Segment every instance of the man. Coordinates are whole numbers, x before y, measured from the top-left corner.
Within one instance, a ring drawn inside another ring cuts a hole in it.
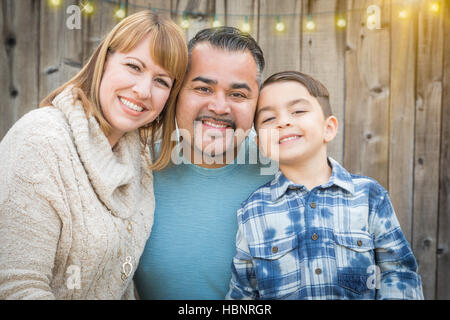
[[[224,299],[229,287],[237,226],[236,212],[240,205],[250,194],[252,190],[270,180],[274,176],[262,174],[260,165],[255,160],[256,144],[247,136],[252,126],[264,64],[263,53],[253,38],[233,27],[223,27],[201,30],[189,43],[189,66],[183,86],[178,97],[176,117],[180,134],[181,146],[181,161],[160,172],[154,172],[154,184],[156,205],[153,229],[139,264],[135,279],[140,299]]]

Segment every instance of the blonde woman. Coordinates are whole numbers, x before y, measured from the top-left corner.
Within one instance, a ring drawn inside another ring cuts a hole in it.
[[[41,107],[25,115],[9,131],[0,144],[0,299],[134,299],[133,275],[151,229],[153,221],[154,204],[152,171],[164,168],[169,162],[173,143],[170,138],[174,129],[175,99],[183,80],[187,64],[187,49],[183,33],[173,22],[145,10],[125,18],[109,33],[80,72],[71,80],[53,92],[41,103]],[[162,142],[159,157],[151,162],[156,134],[160,135]]]

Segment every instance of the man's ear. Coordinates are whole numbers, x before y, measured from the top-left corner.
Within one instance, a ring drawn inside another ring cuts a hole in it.
[[[257,133],[254,138],[255,140],[255,144],[256,142],[257,147],[259,147],[259,138]]]
[[[324,142],[326,143],[330,142],[336,137],[338,130],[338,121],[336,117],[334,116],[329,116],[325,121],[325,128]]]

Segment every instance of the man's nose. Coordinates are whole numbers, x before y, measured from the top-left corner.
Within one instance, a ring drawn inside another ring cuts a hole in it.
[[[208,110],[213,112],[219,115],[228,114],[231,112],[229,104],[224,94],[218,94],[209,102],[208,106]]]

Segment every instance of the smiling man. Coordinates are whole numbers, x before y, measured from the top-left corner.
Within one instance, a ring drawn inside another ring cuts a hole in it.
[[[135,281],[141,299],[224,299],[229,287],[231,272],[230,266],[234,255],[237,226],[236,211],[252,190],[270,180],[274,176],[261,174],[261,166],[257,163],[251,164],[250,155],[258,150],[253,140],[247,137],[252,126],[264,64],[263,53],[253,38],[248,34],[231,27],[222,27],[202,30],[188,43],[190,59],[185,81],[178,97],[176,117],[182,142],[182,162],[159,172],[154,172],[154,184],[156,205],[153,229],[136,273]]]

